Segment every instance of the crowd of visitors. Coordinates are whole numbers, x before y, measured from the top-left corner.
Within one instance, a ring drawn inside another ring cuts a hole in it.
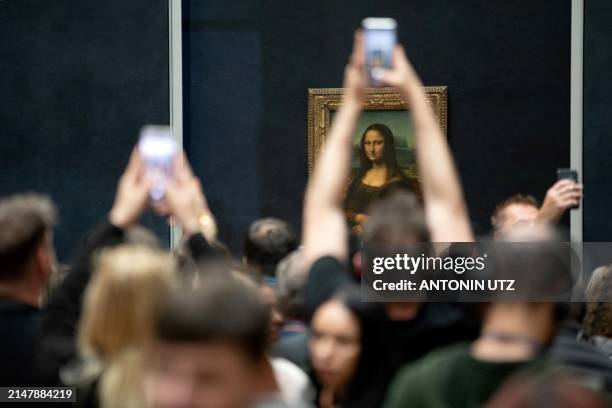
[[[137,221],[148,208],[151,182],[136,148],[118,184],[113,206],[83,243],[63,279],[54,278],[57,268],[53,240],[58,211],[47,197],[30,192],[0,199],[0,387],[70,386],[76,390],[76,407],[199,407],[222,408],[273,407],[572,407],[606,407],[612,404],[612,304],[601,299],[612,299],[612,265],[597,268],[583,287],[584,301],[545,299],[470,303],[430,301],[426,300],[364,302],[359,284],[365,267],[360,254],[363,243],[389,244],[476,242],[452,153],[439,127],[419,79],[400,45],[395,48],[393,69],[382,72],[380,81],[399,90],[411,111],[420,184],[419,196],[402,190],[382,196],[360,214],[359,229],[346,218],[346,187],[350,180],[352,139],[362,108],[367,85],[363,67],[363,38],[356,32],[353,52],[344,74],[344,98],[305,191],[301,240],[287,222],[273,218],[256,219],[245,234],[243,259],[234,259],[222,242],[201,185],[183,154],[175,163],[174,176],[167,182],[164,202],[151,210],[181,227],[184,240],[175,252],[166,251]],[[531,195],[514,195],[497,206],[491,218],[494,239],[499,242],[557,241],[555,226],[567,210],[581,203],[582,184],[562,179],[549,189],[541,206]],[[549,274],[532,269],[534,290],[552,285]],[[382,172],[379,180],[398,181]]]

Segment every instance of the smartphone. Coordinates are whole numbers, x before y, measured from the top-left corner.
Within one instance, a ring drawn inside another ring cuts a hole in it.
[[[557,171],[557,180],[568,179],[575,181],[573,182],[578,182],[578,172],[575,170],[568,168],[558,168]],[[571,207],[573,209],[579,208],[579,205]]]
[[[147,175],[152,179],[152,186],[149,194],[152,201],[160,201],[164,199],[165,195],[165,189],[167,181],[173,177],[173,171],[174,165],[179,149],[177,142],[172,135],[170,127],[157,125],[146,125],[141,129],[138,147],[146,168]]]
[[[397,25],[396,20],[389,18],[379,18],[369,17],[362,20],[362,25],[364,32],[364,44],[365,54],[364,65],[369,85],[375,87],[381,86],[382,70],[392,68],[393,52],[397,39],[396,31]]]

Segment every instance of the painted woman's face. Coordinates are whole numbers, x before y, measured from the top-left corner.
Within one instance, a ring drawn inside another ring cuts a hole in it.
[[[366,155],[370,161],[375,162],[382,160],[385,146],[384,139],[383,135],[379,131],[375,130],[370,130],[365,134],[364,145],[364,150]]]

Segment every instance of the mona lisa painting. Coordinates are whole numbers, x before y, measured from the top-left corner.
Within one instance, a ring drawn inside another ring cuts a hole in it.
[[[351,177],[347,186],[345,202],[345,213],[348,223],[356,232],[360,232],[362,223],[367,219],[367,210],[372,203],[397,191],[410,191],[421,197],[415,157],[415,142],[410,113],[406,111],[406,102],[397,91],[391,88],[373,88],[368,90],[364,108],[353,137],[353,148]],[[342,89],[309,89],[308,134],[308,161],[310,174],[322,147],[336,111],[342,103]],[[447,87],[425,87],[426,93],[442,129],[446,135]]]

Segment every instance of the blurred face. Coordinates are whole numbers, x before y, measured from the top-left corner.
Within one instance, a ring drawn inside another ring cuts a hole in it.
[[[512,204],[503,209],[503,223],[501,227],[498,231],[503,232],[515,227],[532,225],[536,220],[538,213],[538,208],[534,206],[526,204]]]
[[[260,292],[264,303],[268,306],[270,313],[270,343],[275,343],[278,339],[280,331],[284,322],[284,318],[282,313],[280,310],[275,290],[271,287],[263,283],[260,287]]]
[[[375,162],[382,160],[385,146],[384,139],[383,135],[379,131],[375,130],[369,130],[366,134],[364,140],[364,150],[366,155],[370,161]]]
[[[152,407],[161,408],[243,408],[251,403],[255,394],[254,385],[258,376],[257,365],[237,346],[227,343],[216,342],[212,343],[158,343],[154,350],[153,361],[146,374],[147,393]]]
[[[54,244],[53,234],[50,230],[46,235],[43,241],[36,252],[39,276],[43,286],[48,284],[52,276],[58,269],[55,249]]]
[[[312,335],[309,346],[312,365],[321,384],[336,391],[342,392],[353,376],[356,368],[361,350],[361,331],[358,320],[350,310],[336,299],[322,304],[316,311],[312,321]]]

